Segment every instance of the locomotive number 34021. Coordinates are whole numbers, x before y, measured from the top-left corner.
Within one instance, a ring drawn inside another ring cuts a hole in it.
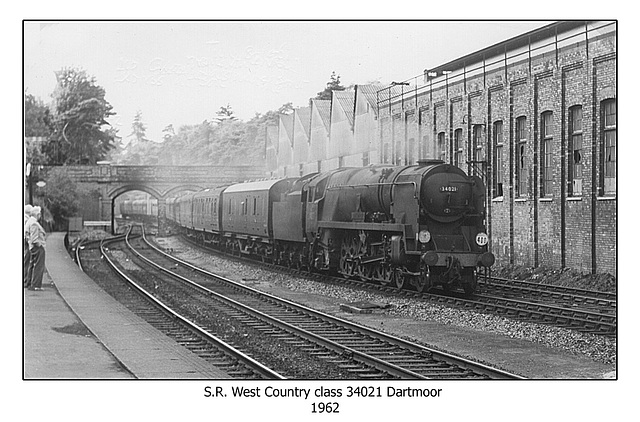
[[[458,191],[458,187],[456,186],[441,186],[440,188],[440,192],[456,192]]]

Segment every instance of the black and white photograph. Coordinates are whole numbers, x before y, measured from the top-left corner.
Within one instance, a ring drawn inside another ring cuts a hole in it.
[[[85,420],[88,412],[108,421],[115,418],[264,417],[291,420],[419,417],[497,415],[493,420],[558,416],[594,420],[615,417],[625,367],[618,368],[619,235],[618,230],[618,19],[547,19],[314,18],[183,18],[41,19],[22,15],[22,128],[23,298],[11,316],[18,334],[14,366],[18,395],[36,397],[35,416]]]

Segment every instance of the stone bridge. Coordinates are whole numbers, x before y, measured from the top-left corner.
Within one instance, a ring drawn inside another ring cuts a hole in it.
[[[78,185],[83,192],[92,192],[81,200],[81,214],[85,220],[111,221],[112,233],[114,228],[114,215],[115,199],[122,194],[129,191],[143,191],[158,199],[158,211],[159,233],[165,233],[166,199],[175,196],[181,192],[263,178],[265,177],[265,169],[260,166],[138,166],[102,164],[94,166],[68,166],[64,167],[67,173]]]

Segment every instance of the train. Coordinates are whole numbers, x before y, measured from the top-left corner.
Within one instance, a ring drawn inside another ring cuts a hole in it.
[[[326,272],[403,289],[410,288],[422,293],[437,287],[447,290],[460,289],[467,294],[475,293],[480,276],[486,277],[496,258],[489,250],[485,211],[485,185],[479,177],[467,175],[462,169],[439,160],[421,160],[417,164],[401,166],[381,165],[353,168],[342,168],[290,178],[253,181],[206,189],[166,200],[166,219],[198,244],[280,265],[316,272]]]
[[[120,202],[119,209],[121,217],[125,219],[142,219],[145,223],[152,224],[157,224],[158,206],[158,202],[156,198],[142,199],[139,198],[135,199],[126,199]]]

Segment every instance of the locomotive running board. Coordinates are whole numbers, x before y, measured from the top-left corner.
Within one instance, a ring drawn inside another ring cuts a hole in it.
[[[380,231],[392,231],[404,233],[411,233],[411,225],[392,223],[377,223],[355,222],[339,222],[319,221],[317,224],[319,228],[329,228],[345,230],[357,230]]]

